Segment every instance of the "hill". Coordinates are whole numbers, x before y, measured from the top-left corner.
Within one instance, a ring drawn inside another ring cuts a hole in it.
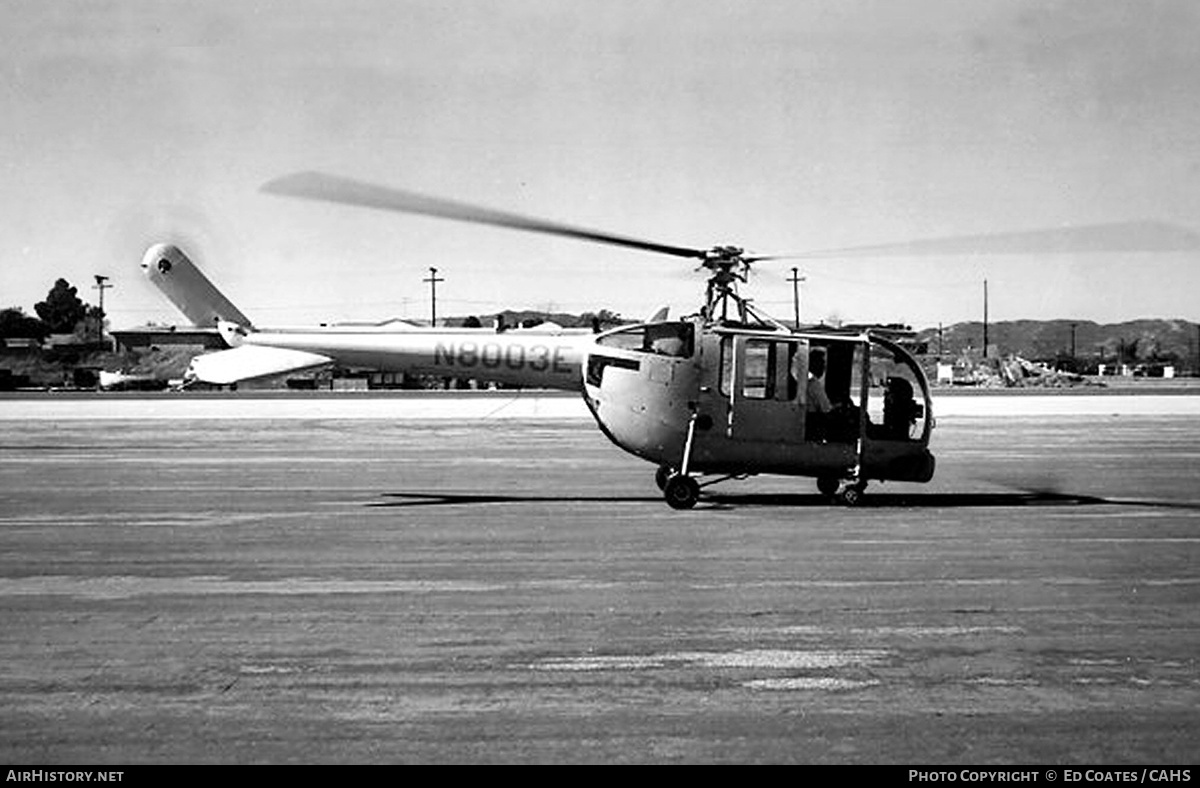
[[[566,328],[594,328],[597,320],[601,329],[607,329],[630,321],[613,312],[602,310],[598,313],[587,312],[580,314],[556,313],[534,310],[509,310],[498,313],[481,316],[451,317],[445,319],[444,325],[453,327],[464,326],[493,326],[498,320],[505,326],[512,327],[537,325],[546,322],[551,322]]]
[[[999,355],[1014,355],[1029,359],[1049,361],[1070,358],[1074,341],[1074,356],[1085,364],[1108,363],[1138,363],[1157,362],[1174,364],[1182,369],[1195,370],[1200,331],[1197,324],[1182,320],[1144,319],[1112,324],[1099,324],[1091,321],[1073,320],[1034,321],[1028,320],[995,322],[988,325],[988,342]],[[918,340],[927,343],[928,354],[950,357],[981,352],[983,345],[983,322],[973,321],[941,328],[933,327],[918,332]]]

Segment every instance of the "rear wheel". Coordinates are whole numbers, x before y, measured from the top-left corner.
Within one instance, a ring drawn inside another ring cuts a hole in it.
[[[675,509],[689,509],[694,507],[698,500],[699,494],[699,484],[691,476],[673,475],[666,481],[664,489],[664,496],[669,506]]]
[[[820,493],[826,496],[833,496],[838,492],[839,480],[837,477],[818,477],[817,482],[817,487]]]
[[[838,501],[844,505],[853,507],[860,504],[865,490],[865,483],[859,481],[859,483],[848,485],[837,494]]]

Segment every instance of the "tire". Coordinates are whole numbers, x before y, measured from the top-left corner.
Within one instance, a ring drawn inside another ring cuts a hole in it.
[[[833,497],[838,491],[840,482],[838,478],[834,477],[818,477],[817,482],[817,487],[820,493],[826,496]]]
[[[666,482],[664,489],[664,496],[669,507],[679,510],[693,509],[699,498],[699,485],[693,478],[676,474],[670,477]]]
[[[838,498],[841,503],[846,506],[853,507],[860,504],[864,493],[864,485],[854,484],[856,485],[850,485],[845,488],[838,494]]]

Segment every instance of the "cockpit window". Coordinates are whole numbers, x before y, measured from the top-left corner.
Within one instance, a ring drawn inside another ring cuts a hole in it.
[[[672,322],[641,325],[620,330],[597,338],[598,345],[633,351],[678,358],[688,358],[692,356],[694,347],[694,333],[692,324],[684,322]]]
[[[920,373],[911,358],[875,340],[870,345],[868,412],[869,436],[876,439],[899,440],[920,439],[926,432],[926,417]],[[861,357],[861,346],[855,360],[853,387],[857,390],[862,385],[861,367],[857,360]]]

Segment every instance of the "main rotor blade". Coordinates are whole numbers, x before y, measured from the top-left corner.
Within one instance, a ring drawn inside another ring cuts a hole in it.
[[[1200,250],[1200,235],[1186,228],[1161,222],[1126,222],[1075,226],[1029,231],[986,234],[928,239],[900,243],[864,246],[782,255],[756,256],[751,261],[855,257],[943,256],[1133,252],[1179,252]]]
[[[359,181],[312,171],[291,174],[270,181],[262,187],[262,191],[278,195],[396,212],[416,214],[553,235],[689,258],[704,258],[704,250],[657,243],[526,216]]]

